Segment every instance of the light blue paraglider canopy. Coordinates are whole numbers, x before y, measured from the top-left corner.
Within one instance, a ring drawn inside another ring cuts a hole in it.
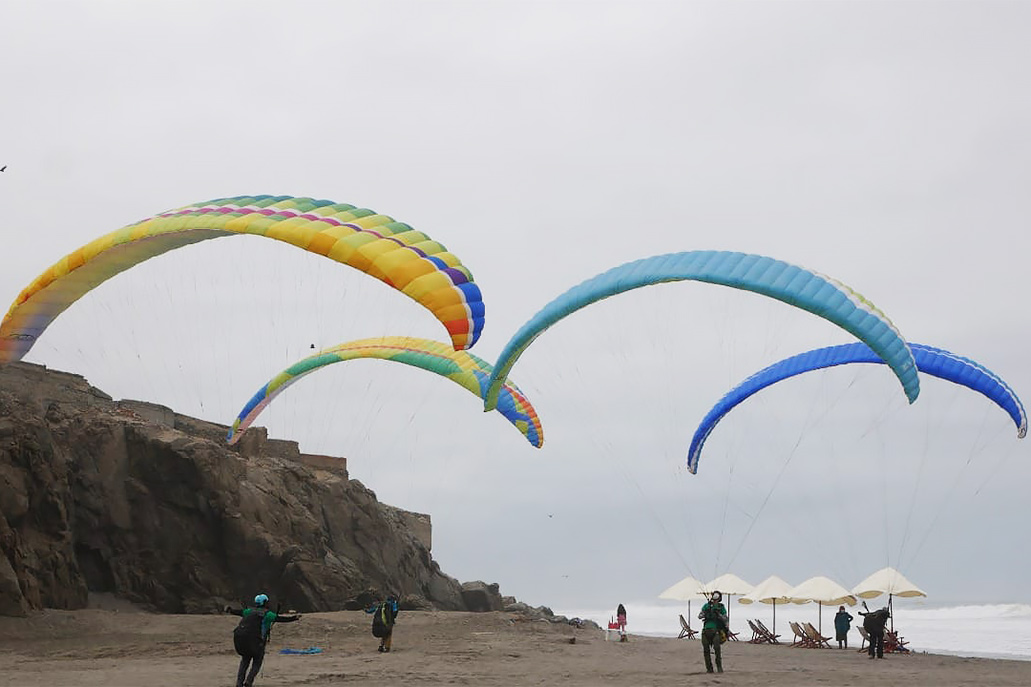
[[[754,394],[780,381],[807,372],[834,366],[856,363],[885,363],[883,359],[862,342],[816,349],[785,359],[767,367],[749,377],[722,397],[708,413],[694,433],[689,452],[688,468],[691,473],[696,473],[703,444],[721,419],[735,407]],[[1006,411],[1016,424],[1019,438],[1024,438],[1027,430],[1027,418],[1023,405],[1011,388],[996,375],[977,362],[942,349],[920,344],[909,344],[919,371],[969,388],[982,394]]]
[[[919,381],[913,356],[899,332],[888,318],[871,303],[849,287],[821,274],[772,258],[750,254],[722,251],[692,251],[654,256],[618,266],[575,286],[553,300],[523,325],[506,345],[493,369],[484,403],[485,411],[494,409],[504,381],[520,355],[545,330],[568,315],[592,303],[636,288],[668,282],[690,280],[719,284],[762,294],[813,313],[838,325],[864,342],[886,362],[899,379],[910,402],[915,401],[919,393]]]

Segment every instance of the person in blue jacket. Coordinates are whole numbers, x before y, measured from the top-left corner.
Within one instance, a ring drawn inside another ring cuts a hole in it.
[[[380,638],[379,653],[391,652],[392,634],[396,618],[399,613],[398,601],[394,595],[390,595],[384,602],[366,607],[365,612],[373,615],[372,632],[373,636]]]

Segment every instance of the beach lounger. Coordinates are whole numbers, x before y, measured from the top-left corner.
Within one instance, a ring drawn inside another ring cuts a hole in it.
[[[794,641],[788,646],[795,647],[803,647],[807,648],[812,645],[812,641],[802,629],[798,623],[792,622],[788,622],[794,634]]]
[[[885,630],[884,652],[889,653],[896,653],[909,654],[910,650],[907,648],[908,642],[898,635],[897,631],[894,632]]]
[[[686,638],[690,639],[694,639],[698,631],[692,629],[682,614],[680,614],[679,618],[681,626],[681,630],[678,639]]]
[[[778,637],[781,635],[775,634],[766,627],[762,621],[757,619],[755,622],[758,628],[765,634],[767,642],[773,644],[779,644]]]
[[[766,638],[764,634],[752,620],[746,620],[752,632],[752,636],[748,643],[760,644],[758,643],[766,643]]]
[[[898,636],[899,633],[885,630],[884,651],[887,653],[897,653],[908,654],[912,652],[907,648],[908,642],[903,638]],[[858,626],[857,628],[862,638],[861,647],[856,651],[861,652],[868,652],[867,645],[869,641],[869,635],[862,626]]]
[[[824,646],[831,648],[829,643],[830,637],[823,637],[815,627],[808,622],[805,622],[803,627],[807,635],[809,635],[815,648],[824,648]]]
[[[730,641],[739,641],[739,633],[731,632],[728,627],[727,634],[727,639]]]

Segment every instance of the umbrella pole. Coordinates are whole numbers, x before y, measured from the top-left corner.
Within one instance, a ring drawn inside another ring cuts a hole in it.
[[[893,596],[891,592],[889,592],[889,602],[888,606],[889,610],[889,615],[891,622],[891,630],[894,634],[894,618],[892,598]]]
[[[822,602],[818,600],[819,612],[818,610],[819,616],[819,633],[822,637]]]
[[[774,599],[773,602],[773,627],[772,631],[775,636],[776,634],[776,599]]]

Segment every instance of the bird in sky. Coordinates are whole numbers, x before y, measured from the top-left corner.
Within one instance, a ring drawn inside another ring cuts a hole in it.
[[[6,170],[7,166],[8,165],[3,165],[5,166],[0,167],[0,172],[4,172]]]

